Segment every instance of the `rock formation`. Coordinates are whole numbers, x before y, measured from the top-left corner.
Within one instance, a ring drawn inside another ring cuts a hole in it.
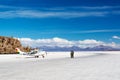
[[[9,38],[11,37],[6,37],[0,36],[0,54],[11,54],[16,53],[16,52],[15,48],[19,48],[23,51],[27,51],[26,52],[30,51],[30,48],[28,47],[23,47],[18,39],[12,38],[13,37]]]

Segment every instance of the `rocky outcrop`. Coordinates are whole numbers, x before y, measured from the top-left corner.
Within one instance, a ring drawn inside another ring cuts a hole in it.
[[[19,48],[23,51],[29,52],[28,51],[31,49],[28,47],[23,47],[18,39],[7,37],[0,36],[0,54],[9,54],[16,53],[16,52],[15,48]]]

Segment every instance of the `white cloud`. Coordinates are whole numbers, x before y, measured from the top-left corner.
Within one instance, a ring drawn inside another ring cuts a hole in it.
[[[80,44],[92,44],[90,45],[94,44],[96,45],[99,44],[97,45],[102,44],[104,43],[101,41],[97,41],[93,39],[85,39],[87,40],[79,41]]]
[[[120,11],[118,10],[120,7],[120,6],[93,6],[95,7],[87,6],[81,6],[65,7],[49,7],[51,8],[41,7],[43,8],[37,7],[33,8],[21,7],[12,6],[0,5],[0,9],[5,9],[4,11],[0,11],[0,18],[72,18],[87,17],[102,17],[113,14],[115,15],[119,15],[120,13]]]
[[[72,45],[73,43],[72,42],[65,39],[54,37],[56,38],[48,39],[36,39],[36,40],[28,38],[18,38],[24,46],[38,47],[41,46],[49,46],[53,47],[57,46],[62,47],[67,47]]]
[[[73,9],[71,10],[76,9],[84,9],[93,10],[97,10],[101,9],[99,10],[108,9],[119,9],[120,7],[120,6],[109,6],[105,5],[107,6],[79,6],[65,7],[48,7],[50,8],[46,7],[33,7],[37,9],[48,10],[68,10]],[[1,5],[0,4],[0,8],[4,8],[5,10],[5,8],[10,9],[32,9],[29,7],[24,7],[20,6],[22,7],[15,6]]]
[[[120,37],[118,36],[113,36],[112,38],[116,39],[120,39]]]
[[[120,6],[93,6],[95,7],[87,6],[81,6],[65,7],[53,7],[47,8],[43,7],[41,8],[37,7],[33,8],[22,7],[8,6],[4,5],[0,5],[0,9],[5,9],[4,11],[0,11],[0,18],[73,18],[88,17],[103,17],[109,15],[120,15],[120,11],[118,10],[120,7]]]
[[[86,9],[95,10],[93,9],[97,10],[101,9],[99,10],[108,9],[116,9],[120,8],[120,6],[93,6],[95,7],[87,6],[84,6],[80,7],[77,8],[81,8]]]
[[[56,47],[54,46],[63,47],[70,47],[75,46],[83,48],[89,47],[93,47],[101,45],[114,47],[118,47],[118,45],[113,42],[111,43],[105,43],[105,42],[92,39],[81,40],[75,41],[71,41],[69,40],[56,37],[55,38],[49,39],[38,39],[34,40],[36,39],[26,38],[18,38],[21,42],[23,45],[24,46],[39,47],[43,46]]]
[[[95,33],[108,32],[120,32],[120,29],[109,29],[107,30],[92,30],[80,31],[72,32],[75,33]]]
[[[15,10],[11,11],[6,11],[2,12],[4,11],[0,12],[0,15],[1,13],[0,18],[46,18],[50,17],[55,18],[53,17],[62,18],[70,18],[85,17],[93,16],[96,17],[94,16],[99,17],[104,16],[108,14],[108,12],[98,12],[94,11],[90,12],[82,12],[72,11],[62,12],[64,11],[58,12],[52,12],[50,11],[46,12],[40,11],[26,10],[20,10],[14,11]]]
[[[114,11],[109,12],[111,11],[88,11],[90,12],[86,11],[45,11],[31,10],[13,10],[11,11],[1,11],[0,14],[0,18],[72,18],[87,17],[103,17],[111,14],[118,15],[120,14],[120,12],[118,11],[114,12]]]

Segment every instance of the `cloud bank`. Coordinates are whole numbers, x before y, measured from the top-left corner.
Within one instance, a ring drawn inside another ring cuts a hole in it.
[[[18,38],[21,42],[23,46],[38,47],[46,46],[49,47],[57,47],[55,46],[60,47],[68,47],[66,48],[75,46],[78,47],[83,48],[92,47],[90,48],[101,45],[108,46],[115,48],[116,48],[120,47],[114,42],[109,43],[105,43],[105,42],[92,39],[81,40],[75,41],[71,41],[66,39],[55,37],[54,38],[48,39],[38,39],[34,40],[36,39],[26,38]]]

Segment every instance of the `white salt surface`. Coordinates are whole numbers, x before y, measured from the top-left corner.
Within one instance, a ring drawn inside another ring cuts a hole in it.
[[[0,80],[120,80],[120,52],[118,51],[92,51],[90,52],[75,52],[75,58],[73,59],[70,58],[70,52],[48,52],[47,56],[43,59],[42,57],[38,58],[34,58],[30,56],[14,55],[0,55]]]

